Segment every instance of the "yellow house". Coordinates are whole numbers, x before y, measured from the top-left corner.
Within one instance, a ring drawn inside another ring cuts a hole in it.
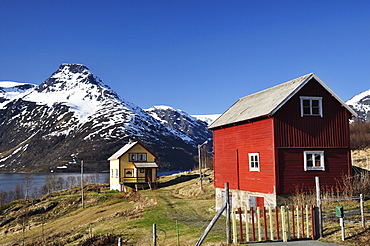
[[[110,189],[115,190],[124,191],[124,187],[125,185],[133,187],[138,185],[147,184],[151,185],[151,184],[156,182],[158,165],[155,161],[156,157],[139,142],[137,141],[130,141],[120,149],[109,158],[110,164]]]

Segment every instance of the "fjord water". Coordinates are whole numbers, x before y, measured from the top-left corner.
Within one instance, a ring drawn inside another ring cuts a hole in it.
[[[0,173],[0,190],[8,192],[14,190],[17,184],[24,186],[25,182],[26,175],[23,173]],[[40,173],[32,174],[32,180],[30,189],[31,193],[34,189],[40,189],[46,182],[46,176],[51,174]],[[79,173],[54,173],[56,179],[62,178],[66,181],[68,177],[75,177],[79,181],[81,177]],[[106,183],[109,177],[109,173],[99,173],[99,177],[97,181],[99,183]],[[84,175],[84,179],[92,175],[96,175],[97,174],[86,173]]]
[[[24,188],[25,182],[25,173],[0,173],[0,190],[8,192],[13,191],[18,183]],[[31,194],[34,189],[40,189],[46,182],[46,176],[51,174],[45,173],[36,173],[32,175],[32,181],[30,189]],[[54,173],[56,179],[62,178],[66,180],[70,177],[75,177],[78,182],[80,182],[80,173]],[[98,173],[99,175],[97,181],[99,184],[105,183],[109,183],[109,173]],[[158,171],[158,176],[165,176],[181,172],[179,171]],[[96,175],[96,173],[84,173],[84,179],[88,178],[89,176]]]

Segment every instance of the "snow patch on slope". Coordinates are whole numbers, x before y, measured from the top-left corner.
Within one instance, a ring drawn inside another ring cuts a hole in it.
[[[15,100],[24,96],[26,92],[30,91],[32,89],[37,86],[37,85],[26,83],[10,81],[0,81],[0,100],[1,98],[0,105],[0,109],[4,108],[7,103],[12,100]]]
[[[353,97],[345,103],[351,107],[359,114],[359,118],[361,118],[365,121],[369,121],[369,117],[368,113],[370,112],[370,89],[368,90],[363,92]]]
[[[25,96],[24,100],[36,102],[38,104],[52,107],[55,102],[61,103],[70,107],[77,117],[80,122],[86,122],[89,116],[93,115],[98,110],[102,107],[102,101],[97,100],[107,89],[103,87],[98,87],[97,85],[91,83],[87,83],[89,76],[93,76],[91,72],[86,68],[81,72],[75,73],[69,69],[68,65],[64,63],[64,67],[62,67],[47,80],[54,81],[47,89],[43,89],[39,86],[38,90],[34,90]],[[100,90],[103,88],[103,91]]]
[[[221,114],[210,114],[208,115],[191,115],[194,117],[199,120],[206,122],[208,125],[208,126],[218,118]]]

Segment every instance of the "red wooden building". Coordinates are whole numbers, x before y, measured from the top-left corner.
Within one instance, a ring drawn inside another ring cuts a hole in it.
[[[335,185],[342,175],[351,174],[349,120],[357,114],[313,73],[312,73],[240,99],[235,103],[215,121],[208,127],[213,130],[214,152],[214,166],[216,194],[220,206],[224,183],[228,182],[233,194],[233,202],[253,206],[257,203],[263,203],[267,205],[279,205],[279,196],[295,193],[297,186],[301,189],[313,188],[315,184],[314,177],[319,175],[321,184],[326,185]]]

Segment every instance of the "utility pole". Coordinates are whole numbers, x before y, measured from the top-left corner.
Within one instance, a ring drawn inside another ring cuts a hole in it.
[[[82,208],[84,208],[84,194],[83,187],[84,189],[83,178],[83,160],[81,160],[81,187],[82,203]]]
[[[198,145],[198,158],[199,164],[200,180],[200,188],[202,191],[202,172],[201,157],[201,147],[206,144],[208,143],[207,139],[205,142],[200,145]]]

